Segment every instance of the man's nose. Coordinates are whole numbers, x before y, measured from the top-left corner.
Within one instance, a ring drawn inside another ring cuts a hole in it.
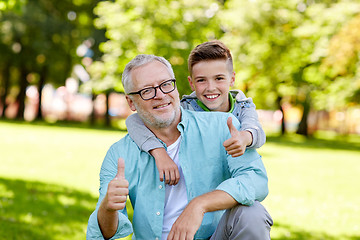
[[[156,94],[154,98],[157,99],[162,99],[166,94],[161,91],[160,88],[157,88],[156,90]]]

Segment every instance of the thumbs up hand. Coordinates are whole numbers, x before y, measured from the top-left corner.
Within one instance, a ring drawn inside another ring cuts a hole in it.
[[[105,209],[109,211],[113,211],[120,210],[124,209],[124,208],[126,204],[127,196],[129,192],[128,188],[129,184],[127,180],[125,178],[125,163],[123,159],[119,157],[118,162],[117,173],[115,177],[112,181],[109,182],[108,186],[107,193],[104,199]]]
[[[223,145],[228,153],[229,154],[233,157],[237,157],[243,155],[245,151],[246,147],[252,143],[252,134],[248,131],[238,131],[234,126],[232,123],[232,119],[230,116],[227,120],[227,124],[231,135],[231,138],[224,141]]]

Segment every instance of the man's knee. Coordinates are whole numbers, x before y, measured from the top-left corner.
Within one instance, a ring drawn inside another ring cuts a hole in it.
[[[249,222],[255,224],[260,224],[265,222],[271,226],[272,226],[272,221],[271,217],[262,204],[261,204],[257,201],[251,206],[245,206],[241,205],[237,206],[232,209],[230,214],[234,214],[234,220]]]
[[[228,219],[233,227],[232,230],[232,234],[236,236],[243,236],[239,239],[270,239],[270,230],[273,223],[272,218],[266,210],[260,203],[256,201],[252,206],[244,206],[240,205],[235,207],[230,210],[229,214],[230,214]]]

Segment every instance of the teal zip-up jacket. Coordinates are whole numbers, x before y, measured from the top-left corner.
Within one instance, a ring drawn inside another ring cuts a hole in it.
[[[234,158],[227,154],[222,144],[230,135],[226,122],[228,117],[232,115],[234,126],[239,130],[240,124],[232,114],[216,112],[207,113],[203,112],[195,112],[182,109],[181,121],[177,127],[181,134],[181,139],[179,153],[179,163],[182,168],[186,184],[188,201],[198,196],[216,189],[225,191],[241,204],[246,205],[252,205],[255,200],[261,201],[268,195],[268,178],[261,157],[255,150],[249,149],[241,156]],[[103,239],[97,220],[97,212],[101,202],[106,195],[108,183],[116,176],[118,158],[122,157],[125,161],[125,177],[129,183],[129,197],[134,210],[132,224],[128,219],[126,209],[119,211],[119,223],[117,231],[112,239],[124,237],[134,232],[133,238],[138,240],[161,239],[165,196],[165,184],[159,180],[159,176],[154,159],[150,154],[140,150],[131,137],[127,135],[111,146],[106,155],[100,171],[100,196],[95,211],[90,215],[87,231],[87,239]],[[205,213],[201,226],[195,235],[195,239],[208,239],[215,230],[223,211]]]

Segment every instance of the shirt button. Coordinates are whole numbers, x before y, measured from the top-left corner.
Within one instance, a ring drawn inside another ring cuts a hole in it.
[[[159,189],[162,189],[164,187],[161,185],[159,185]]]
[[[162,213],[159,212],[157,212],[156,215],[158,216]]]

